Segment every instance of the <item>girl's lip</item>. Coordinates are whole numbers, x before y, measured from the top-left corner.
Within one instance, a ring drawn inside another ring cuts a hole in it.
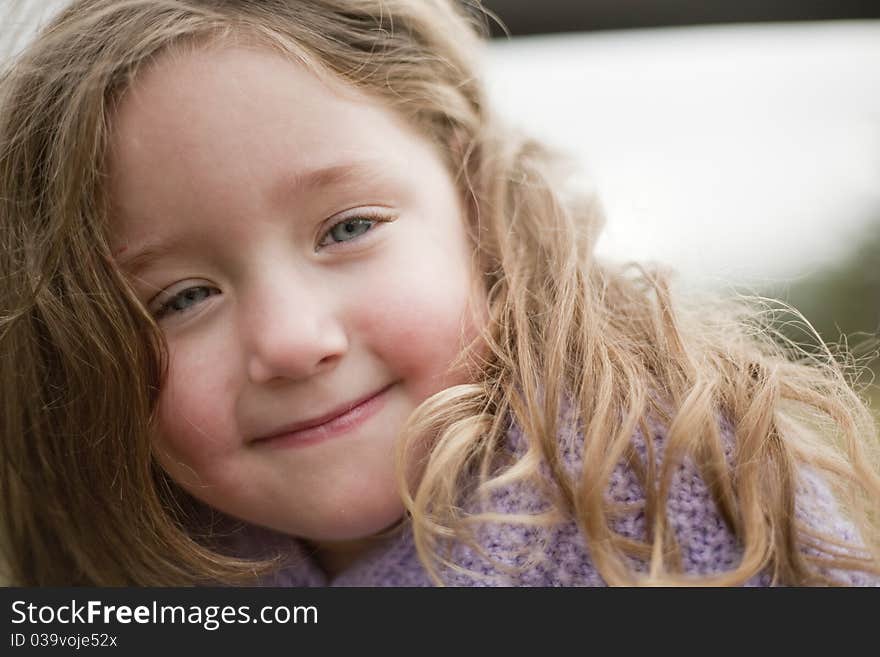
[[[348,432],[364,422],[380,410],[393,384],[382,389],[323,416],[288,426],[278,430],[269,435],[255,439],[254,443],[276,446],[306,446]]]

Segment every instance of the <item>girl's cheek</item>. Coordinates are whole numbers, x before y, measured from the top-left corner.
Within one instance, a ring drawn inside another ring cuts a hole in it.
[[[446,372],[473,334],[469,305],[470,288],[468,280],[451,274],[445,278],[425,272],[423,276],[399,276],[385,280],[394,280],[395,284],[385,284],[383,294],[371,303],[362,305],[356,330],[379,358],[398,376],[406,380],[415,394],[424,398],[448,385],[462,382],[456,374]]]
[[[192,345],[169,345],[169,367],[165,385],[159,396],[159,426],[158,441],[174,457],[194,468],[208,461],[230,444],[236,425],[232,412],[234,401],[229,384],[229,366],[231,362],[231,353],[224,357],[204,348],[196,348]]]

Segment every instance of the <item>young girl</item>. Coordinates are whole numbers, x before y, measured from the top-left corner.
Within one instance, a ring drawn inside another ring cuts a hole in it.
[[[743,304],[673,302],[664,272],[605,264],[592,254],[602,221],[590,199],[565,189],[556,159],[538,144],[506,129],[489,108],[474,64],[484,29],[478,5],[434,0],[75,0],[45,29],[0,80],[0,264],[2,384],[2,536],[10,582],[23,585],[177,585],[223,583],[403,585],[865,584],[878,581],[876,428],[836,363],[781,344]]]

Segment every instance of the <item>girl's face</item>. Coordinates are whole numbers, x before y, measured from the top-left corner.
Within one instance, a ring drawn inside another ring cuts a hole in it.
[[[462,205],[448,171],[432,146],[377,101],[342,83],[323,82],[300,66],[268,52],[231,48],[202,50],[162,58],[139,77],[121,103],[115,120],[110,175],[115,256],[164,331],[169,349],[169,371],[159,400],[156,446],[160,461],[175,480],[202,501],[239,518],[304,538],[334,540],[367,536],[397,521],[404,511],[395,488],[393,446],[403,422],[417,405],[433,393],[465,379],[462,371],[446,371],[474,332],[483,302],[469,306],[477,286]]]

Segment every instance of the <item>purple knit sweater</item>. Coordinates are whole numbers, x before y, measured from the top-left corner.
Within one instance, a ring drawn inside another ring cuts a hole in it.
[[[593,563],[579,528],[572,520],[550,528],[530,527],[512,523],[493,523],[482,526],[477,535],[480,551],[459,544],[451,553],[454,563],[466,570],[442,570],[443,582],[455,586],[601,586],[606,585]],[[262,554],[266,548],[281,548],[289,554],[288,565],[264,583],[273,586],[433,586],[416,554],[411,533],[406,526],[398,535],[367,554],[330,581],[300,542],[252,527],[235,538],[239,555]],[[691,463],[686,462],[676,471],[668,502],[668,519],[678,538],[685,573],[700,575],[720,573],[734,568],[740,562],[742,548],[717,511],[707,487]],[[803,471],[798,493],[797,515],[812,526],[852,543],[858,537],[853,527],[840,516],[826,487],[817,477]],[[612,501],[634,506],[636,510],[615,521],[615,530],[624,537],[643,540],[646,535],[645,517],[639,508],[645,494],[634,472],[621,465],[613,474],[607,495]],[[519,481],[493,493],[487,508],[469,510],[491,510],[504,513],[536,512],[546,509],[549,503],[535,487]],[[581,440],[576,434],[560,434],[561,457],[571,473],[575,473],[581,460]],[[838,573],[834,575],[856,586],[880,585],[879,579],[856,572]],[[525,452],[525,438],[515,426],[508,433],[509,446],[515,457]],[[754,577],[747,585],[764,586],[772,584],[769,572]],[[662,458],[663,432],[656,432],[657,458]],[[635,436],[637,451],[645,458],[644,441]],[[726,427],[723,432],[730,438],[733,433]],[[634,562],[636,569],[645,566]]]

